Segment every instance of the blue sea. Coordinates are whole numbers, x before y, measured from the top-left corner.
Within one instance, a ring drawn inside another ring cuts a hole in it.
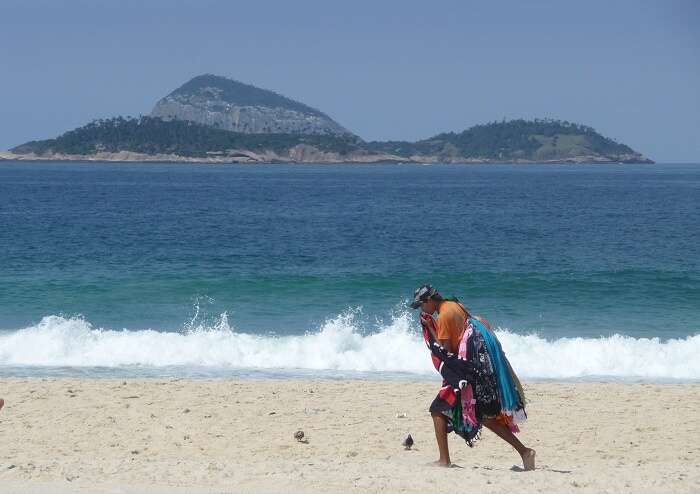
[[[134,376],[387,377],[436,378],[418,328],[417,313],[406,306],[417,286],[427,281],[491,321],[514,368],[523,379],[682,381],[700,381],[700,165],[437,165],[391,164],[363,165],[229,165],[21,162],[0,162],[0,376]]]

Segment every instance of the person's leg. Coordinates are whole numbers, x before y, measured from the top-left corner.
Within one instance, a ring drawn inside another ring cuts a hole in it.
[[[535,450],[525,447],[520,441],[510,430],[505,424],[499,422],[494,418],[484,418],[482,423],[514,448],[520,455],[523,462],[523,466],[525,470],[535,470]]]
[[[450,466],[451,464],[448,447],[447,426],[447,419],[441,412],[431,412],[434,424],[435,433],[440,455],[436,464],[443,466]]]
[[[0,398],[0,409],[2,409],[4,405],[4,399]]]

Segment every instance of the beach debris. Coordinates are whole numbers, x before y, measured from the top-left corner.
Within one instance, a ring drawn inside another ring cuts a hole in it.
[[[309,440],[305,439],[305,435],[303,431],[301,430],[299,430],[295,432],[293,437],[299,442],[307,444]]]
[[[411,450],[412,446],[414,445],[414,441],[410,433],[408,435],[405,439],[402,444],[404,446],[405,450]]]
[[[182,413],[189,413],[192,411],[188,408],[185,408]]]
[[[403,412],[399,413],[396,413],[396,418],[407,418],[407,413]]]

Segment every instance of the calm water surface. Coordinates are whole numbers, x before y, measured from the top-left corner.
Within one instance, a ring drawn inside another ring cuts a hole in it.
[[[351,312],[355,330],[363,335],[380,332],[403,314],[415,286],[428,281],[515,334],[536,333],[545,338],[609,336],[614,333],[636,337],[680,338],[700,333],[700,165],[509,166],[401,165],[223,165],[0,162],[0,331],[9,332],[37,326],[46,316],[78,317],[96,328],[180,332],[197,327],[213,328],[223,323],[241,334],[298,335],[317,331],[330,320]]]

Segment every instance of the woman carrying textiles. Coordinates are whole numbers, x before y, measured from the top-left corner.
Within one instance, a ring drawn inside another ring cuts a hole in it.
[[[471,447],[478,436],[483,424],[513,447],[521,456],[525,470],[533,470],[535,466],[535,451],[523,445],[514,433],[519,432],[517,424],[525,420],[525,399],[522,387],[488,322],[471,314],[457,299],[445,299],[430,285],[424,285],[415,290],[412,308],[421,308],[421,323],[425,341],[430,350],[433,363],[443,378],[443,385],[430,407],[440,456],[436,464],[443,466],[451,466],[447,437],[448,432],[453,431],[463,437]],[[432,317],[437,312],[437,320]]]

